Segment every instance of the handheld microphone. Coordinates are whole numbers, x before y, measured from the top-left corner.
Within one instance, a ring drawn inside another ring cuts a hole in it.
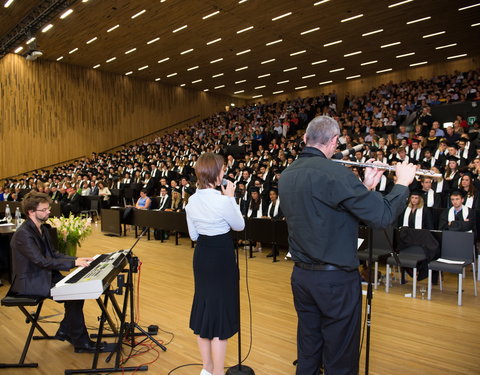
[[[347,149],[343,151],[336,153],[332,156],[332,159],[341,159],[345,156],[347,156],[351,154],[353,154],[357,151],[361,151],[363,149],[364,145],[365,144],[359,144],[350,149]]]

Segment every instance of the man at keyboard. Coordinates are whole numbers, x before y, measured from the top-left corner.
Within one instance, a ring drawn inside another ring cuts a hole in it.
[[[51,200],[47,194],[33,191],[26,195],[22,203],[22,208],[28,219],[18,228],[11,241],[13,281],[11,291],[20,295],[29,295],[50,297],[50,288],[63,277],[59,271],[66,271],[76,266],[86,267],[94,259],[90,258],[76,258],[59,253],[53,247],[50,238],[49,225],[45,223],[49,217]],[[83,312],[83,300],[64,301],[65,315],[55,336],[59,340],[70,342],[78,353],[95,351],[95,342],[90,340],[85,324]]]

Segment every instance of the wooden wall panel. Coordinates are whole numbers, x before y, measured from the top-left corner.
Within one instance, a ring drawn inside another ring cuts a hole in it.
[[[394,72],[382,74],[377,74],[373,76],[345,81],[341,83],[319,86],[313,89],[300,90],[293,93],[287,93],[258,99],[254,102],[269,103],[301,97],[309,97],[331,92],[335,90],[337,94],[338,101],[337,105],[341,108],[343,105],[343,101],[346,93],[348,92],[352,95],[358,96],[363,94],[372,88],[378,87],[382,84],[390,82],[397,82],[409,80],[416,80],[422,78],[429,79],[436,75],[455,72],[455,70],[462,71],[477,69],[480,67],[480,56],[423,66],[418,68],[412,68]]]
[[[11,54],[0,60],[0,178],[20,173],[103,150],[108,149],[197,115],[199,119],[221,110],[231,103],[230,97],[150,82],[70,65],[41,61],[29,62],[19,56]]]

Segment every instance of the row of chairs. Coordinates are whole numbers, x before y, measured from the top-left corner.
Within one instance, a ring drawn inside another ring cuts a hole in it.
[[[463,292],[462,287],[466,267],[472,266],[474,289],[474,295],[477,296],[477,284],[474,239],[473,233],[467,232],[443,231],[441,235],[441,253],[439,259],[428,262],[428,290],[427,299],[430,300],[432,292],[432,271],[438,271],[440,290],[443,291],[442,278],[442,272],[454,273],[458,275],[458,305],[462,306],[462,296]],[[417,271],[420,263],[428,260],[424,250],[421,246],[410,246],[400,250],[396,257],[392,255],[392,249],[393,229],[384,231],[380,230],[373,231],[372,261],[375,267],[374,284],[376,290],[378,287],[378,266],[380,261],[385,261],[386,265],[386,273],[385,290],[388,294],[390,287],[390,277],[391,267],[398,266],[402,268],[409,268],[413,269],[413,274],[412,297],[416,299],[417,279]],[[367,248],[358,252],[360,260],[367,262],[369,258],[369,252]],[[400,264],[396,264],[398,259]]]

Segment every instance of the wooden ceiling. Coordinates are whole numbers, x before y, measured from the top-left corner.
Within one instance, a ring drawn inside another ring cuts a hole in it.
[[[409,68],[413,64],[426,62],[430,64],[445,61],[448,57],[466,54],[472,56],[478,54],[480,30],[480,6],[458,10],[476,4],[479,0],[416,0],[412,1],[392,0],[332,0],[323,2],[319,0],[162,0],[78,0],[72,7],[73,13],[63,20],[57,16],[51,21],[53,28],[45,33],[37,32],[36,47],[44,52],[42,59],[85,67],[145,80],[157,80],[161,83],[220,93],[234,97],[249,98],[316,87],[326,81],[341,82],[352,76],[367,77],[388,69],[397,70]],[[0,37],[18,23],[27,11],[38,4],[39,0],[17,0],[8,8],[0,10]],[[341,43],[325,46],[340,39]],[[344,20],[359,15],[364,15],[348,21]],[[28,49],[25,38],[23,52]],[[383,31],[368,35],[363,35],[378,30]],[[186,24],[186,28],[173,32]],[[273,19],[286,14],[283,18]]]

